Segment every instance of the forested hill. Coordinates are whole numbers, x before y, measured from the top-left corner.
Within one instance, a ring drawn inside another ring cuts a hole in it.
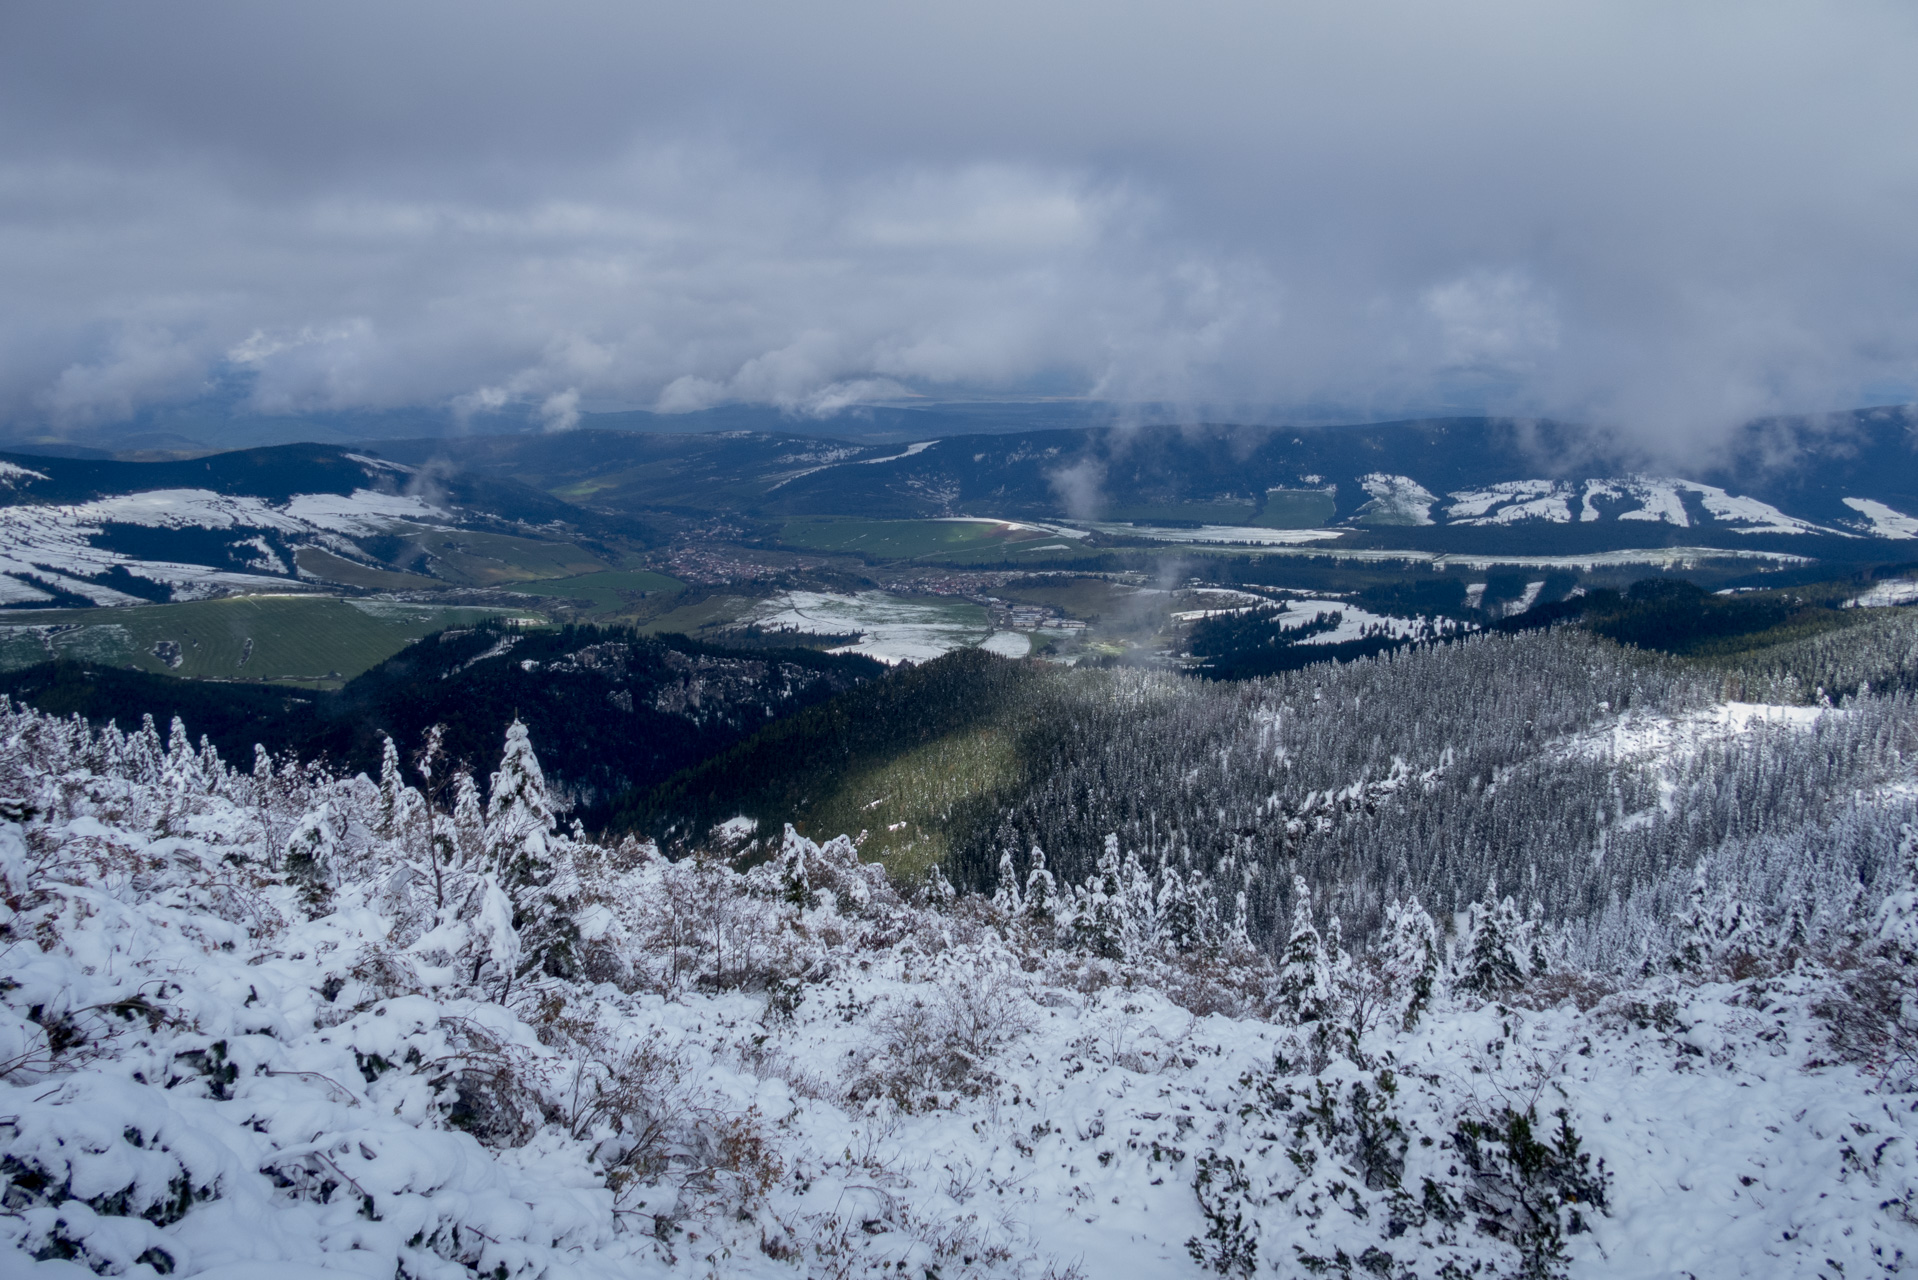
[[[777,518],[813,513],[908,518],[964,515],[1056,519],[1340,527],[1350,544],[1561,556],[1607,548],[1703,545],[1852,561],[1880,556],[1886,540],[1906,540],[1918,505],[1918,466],[1912,417],[1902,408],[1822,418],[1752,423],[1714,460],[1678,463],[1568,423],[1464,418],[1305,428],[1233,425],[1090,427],[944,436],[899,446],[764,431],[682,435],[602,431],[489,437],[464,443],[458,458],[466,472],[522,480],[609,515],[653,508]],[[382,455],[417,465],[445,454],[445,441],[385,442]]]
[[[743,815],[774,831],[785,821],[838,817],[831,804],[851,779],[946,738],[1000,722],[1023,702],[1031,704],[1060,673],[1057,668],[1005,659],[978,649],[960,649],[919,667],[910,666],[763,729],[745,741],[672,778],[650,795],[635,792],[615,821],[680,845],[702,841],[715,824]]]
[[[797,712],[880,674],[882,666],[869,658],[804,650],[742,651],[700,644],[680,636],[644,637],[625,629],[581,627],[536,632],[486,625],[431,635],[332,693],[195,682],[79,663],[48,664],[0,676],[0,690],[50,713],[137,728],[144,713],[161,723],[178,714],[195,740],[204,733],[228,759],[249,760],[255,743],[310,759],[324,757],[336,768],[378,772],[383,737],[390,736],[409,753],[433,724],[446,725],[444,744],[450,758],[483,768],[507,725],[517,716],[536,734],[554,791],[574,806],[571,815],[597,828],[627,791],[643,792],[676,772],[698,764],[780,717]]]

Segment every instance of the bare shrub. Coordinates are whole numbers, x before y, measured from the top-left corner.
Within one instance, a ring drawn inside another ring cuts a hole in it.
[[[1002,968],[956,975],[931,984],[927,993],[891,1004],[878,1019],[878,1039],[847,1092],[854,1101],[883,1097],[908,1110],[939,1104],[940,1095],[976,1094],[995,1081],[985,1064],[1012,1039],[1031,1028],[1025,985]]]
[[[1217,1014],[1235,1018],[1271,1019],[1277,1013],[1276,974],[1268,958],[1258,953],[1229,954],[1222,951],[1196,951],[1168,959],[1154,974],[1154,982],[1171,1002],[1199,1017]]]
[[[450,1050],[443,1058],[421,1064],[421,1069],[432,1074],[430,1079],[448,1125],[467,1131],[484,1144],[493,1147],[518,1147],[531,1139],[545,1115],[540,1096],[528,1076],[529,1056],[475,1020],[443,1016],[438,1023]]]
[[[1570,1003],[1582,1012],[1588,1012],[1617,992],[1617,985],[1600,974],[1573,970],[1561,970],[1535,974],[1521,987],[1507,994],[1506,1002],[1514,1006],[1536,1011],[1545,1011]]]
[[[775,1228],[762,1236],[762,1251],[779,1260],[803,1262],[805,1274],[818,1280],[851,1280],[855,1277],[896,1276],[908,1269],[942,1277],[962,1278],[1004,1274],[1018,1256],[998,1231],[976,1214],[934,1219],[885,1193],[871,1193],[853,1207],[788,1219],[775,1219]],[[1026,1267],[1017,1267],[1019,1273],[1031,1274]]]
[[[781,1080],[794,1095],[815,1100],[837,1103],[843,1097],[840,1088],[821,1074],[801,1066],[797,1060],[772,1044],[770,1036],[758,1035],[737,1049],[740,1069],[762,1080]]]
[[[1911,970],[1888,960],[1874,959],[1838,973],[1834,991],[1811,1005],[1811,1012],[1826,1023],[1829,1049],[1838,1061],[1858,1064],[1893,1092],[1908,1092],[1918,1089],[1918,1006],[1918,988]]]
[[[658,1224],[723,1210],[738,1211],[763,1199],[784,1173],[757,1109],[729,1111],[706,1098],[689,1063],[661,1028],[642,1036],[618,1033],[601,1023],[590,1008],[569,1008],[561,994],[547,995],[533,1021],[541,1042],[556,1052],[527,1071],[537,1080],[549,1120],[561,1126],[571,1138],[590,1144],[590,1160],[603,1170],[618,1212],[646,1216]]]
[[[630,905],[635,984],[673,999],[692,988],[721,989],[762,982],[769,971],[779,968],[774,950],[779,916],[746,894],[744,880],[720,859],[703,856],[660,865],[655,892]]]

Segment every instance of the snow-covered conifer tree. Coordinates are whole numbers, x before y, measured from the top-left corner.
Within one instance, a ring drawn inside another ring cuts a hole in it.
[[[401,793],[406,787],[401,767],[399,753],[394,740],[386,735],[383,740],[380,779],[379,783],[381,800],[379,817],[374,829],[380,835],[387,838],[395,838],[399,832],[398,810],[401,803]]]
[[[1877,911],[1874,923],[1876,940],[1891,950],[1898,959],[1908,964],[1918,959],[1918,828],[1905,824],[1901,827],[1894,892],[1887,894]]]
[[[1483,996],[1494,996],[1522,983],[1526,975],[1524,924],[1510,896],[1497,900],[1494,887],[1488,884],[1485,899],[1471,904],[1455,985],[1459,990]]]
[[[1024,913],[1024,898],[1020,887],[1015,863],[1010,850],[1002,850],[998,865],[998,880],[993,899],[994,907],[1006,918],[1017,918]]]
[[[1330,989],[1336,993],[1344,989],[1351,975],[1353,967],[1352,957],[1344,948],[1343,927],[1340,917],[1335,913],[1329,917],[1323,940]]]
[[[1135,848],[1127,853],[1122,867],[1121,918],[1121,949],[1127,961],[1138,961],[1156,952],[1163,941],[1163,933],[1152,876]]]
[[[557,821],[541,768],[525,725],[517,719],[507,729],[501,764],[491,779],[484,834],[486,857],[505,883],[533,883],[543,874],[549,839]]]
[[[162,807],[160,817],[161,831],[168,833],[179,833],[198,800],[207,794],[209,786],[200,755],[190,741],[183,721],[177,716],[172,719],[168,746],[161,764]]]
[[[451,833],[454,850],[454,861],[464,867],[477,868],[483,863],[486,850],[485,835],[486,825],[483,799],[476,781],[468,770],[460,768],[453,781],[454,801],[451,817]]]
[[[1436,925],[1415,896],[1407,903],[1394,902],[1388,910],[1383,961],[1389,996],[1396,1004],[1400,1025],[1407,1031],[1412,1030],[1434,997],[1440,966],[1440,951]]]
[[[1045,855],[1040,846],[1034,845],[1030,855],[1030,866],[1024,888],[1023,914],[1028,923],[1048,936],[1058,927],[1060,914],[1068,905],[1062,902],[1055,880],[1047,867]]]
[[[1676,944],[1672,962],[1674,968],[1682,972],[1698,972],[1704,969],[1712,957],[1714,946],[1707,876],[1707,863],[1702,859],[1694,870],[1693,883],[1687,895],[1686,907],[1675,926]]]
[[[806,853],[814,846],[798,834],[792,824],[786,824],[779,855],[781,896],[788,902],[803,909],[809,909],[817,904],[817,896],[812,888]]]
[[[1084,884],[1075,889],[1073,928],[1075,945],[1095,955],[1107,958],[1117,958],[1123,954],[1123,900],[1122,867],[1117,833],[1109,833],[1105,836],[1103,849],[1093,873]]]
[[[1182,868],[1169,857],[1160,872],[1156,907],[1163,943],[1175,953],[1187,953],[1199,947],[1201,931],[1195,892],[1199,877],[1182,873]]]
[[[556,880],[551,838],[557,819],[527,727],[517,719],[508,727],[500,767],[492,776],[483,840],[486,867],[513,906],[511,921],[519,933],[523,950],[519,971],[571,972],[577,927],[572,921],[562,876]]]
[[[1331,998],[1331,976],[1322,940],[1313,920],[1311,891],[1302,877],[1293,877],[1293,900],[1292,923],[1285,950],[1281,958],[1277,994],[1281,1006],[1296,1023],[1317,1022],[1327,1014]]]
[[[284,865],[288,878],[300,884],[309,909],[317,916],[330,909],[332,880],[339,862],[341,837],[340,822],[330,803],[323,803],[303,814],[288,837],[284,851]]]

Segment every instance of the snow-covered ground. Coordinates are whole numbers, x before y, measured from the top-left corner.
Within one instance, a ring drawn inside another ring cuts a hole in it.
[[[1414,638],[1451,633],[1468,628],[1448,618],[1407,617],[1377,614],[1341,599],[1315,596],[1305,592],[1286,591],[1273,593],[1285,596],[1286,612],[1277,617],[1282,630],[1293,630],[1311,625],[1320,615],[1340,615],[1338,626],[1297,640],[1302,645],[1338,644],[1371,636]],[[1190,589],[1183,594],[1204,598],[1204,607],[1177,611],[1169,615],[1173,622],[1190,623],[1205,619],[1248,613],[1274,604],[1273,596],[1228,589]]]
[[[1386,945],[1359,959],[1323,943],[1306,909],[1278,966],[1248,949],[1231,911],[1114,843],[1096,881],[1071,891],[1038,868],[994,899],[953,898],[936,882],[905,898],[844,839],[821,846],[788,833],[750,873],[713,858],[668,862],[644,844],[604,848],[557,831],[527,740],[511,736],[489,801],[463,785],[440,817],[396,773],[381,783],[291,768],[235,774],[179,734],[96,737],[30,713],[0,714],[0,775],[12,820],[0,821],[0,1144],[0,1270],[22,1276],[558,1277],[1519,1275],[1624,1278],[1886,1275],[1906,1270],[1918,1243],[1909,985],[1918,895],[1893,896],[1834,962],[1700,954],[1684,977],[1562,971],[1508,902],[1474,907],[1459,939],[1442,943],[1421,911],[1396,913]]]
[[[758,605],[746,620],[767,628],[786,628],[818,634],[861,633],[861,640],[838,651],[862,653],[888,663],[928,661],[956,648],[989,645],[995,634],[983,607],[965,602],[907,597],[874,591],[849,594],[799,591],[776,596]],[[1010,642],[1001,640],[994,652],[1005,652]]]
[[[1908,579],[1892,579],[1877,584],[1868,590],[1844,603],[1847,608],[1889,607],[1904,606],[1918,602],[1918,580]]]
[[[1361,477],[1360,484],[1371,499],[1355,513],[1354,519],[1362,523],[1421,526],[1434,524],[1430,511],[1439,498],[1409,477],[1384,473],[1371,473]]]
[[[1620,761],[1657,764],[1668,768],[1686,763],[1709,745],[1768,727],[1802,731],[1811,729],[1822,716],[1845,713],[1822,707],[1725,701],[1679,717],[1650,711],[1632,711],[1611,718],[1601,726],[1571,739],[1566,749]]]
[[[1563,523],[1572,520],[1569,504],[1575,491],[1575,486],[1549,480],[1521,480],[1495,484],[1480,490],[1463,490],[1449,494],[1450,501],[1445,513],[1449,522],[1457,524],[1507,524],[1536,519]]]
[[[1383,635],[1395,638],[1415,638],[1433,630],[1443,634],[1461,630],[1461,624],[1445,618],[1406,617],[1378,614],[1337,599],[1305,597],[1288,601],[1291,615],[1299,618],[1301,623],[1309,621],[1320,613],[1341,615],[1341,622],[1336,628],[1307,637],[1299,643],[1309,645],[1337,644],[1374,635]]]
[[[1211,617],[1227,616],[1246,612],[1272,604],[1273,598],[1267,595],[1230,588],[1206,587],[1188,587],[1178,594],[1200,602],[1201,608],[1174,611],[1169,616],[1174,622],[1189,622]]]
[[[1497,567],[1524,569],[1571,569],[1587,571],[1626,566],[1646,565],[1669,569],[1694,569],[1698,564],[1721,560],[1763,561],[1784,565],[1813,563],[1809,557],[1783,552],[1744,549],[1685,546],[1679,547],[1643,548],[1557,556],[1494,555],[1467,553],[1429,554],[1422,558],[1436,570],[1454,568],[1491,569]],[[1413,559],[1410,553],[1376,553],[1374,558]]]
[[[247,538],[248,531],[266,531],[329,547],[357,558],[361,553],[337,535],[371,534],[407,525],[431,525],[451,517],[419,499],[362,489],[351,495],[296,495],[282,507],[254,497],[223,495],[204,490],[173,489],[121,495],[78,504],[0,506],[0,573],[39,579],[100,605],[143,604],[140,598],[88,580],[118,569],[172,587],[174,599],[195,599],[232,591],[285,590],[285,579],[270,577],[294,572],[258,532]],[[233,533],[236,552],[256,573],[140,558],[94,545],[108,524],[166,530],[203,529]],[[0,577],[0,604],[53,598],[17,577]]]
[[[1566,481],[1539,479],[1513,481],[1450,493],[1446,514],[1450,523],[1472,525],[1510,524],[1536,520],[1558,523],[1571,523],[1575,505],[1579,522],[1596,522],[1607,514],[1599,504],[1636,503],[1635,507],[1615,514],[1615,519],[1670,524],[1680,528],[1693,526],[1683,495],[1692,494],[1714,520],[1746,533],[1829,533],[1834,531],[1788,515],[1759,500],[1733,495],[1718,487],[1690,480],[1643,476]]]
[[[1378,614],[1343,600],[1298,593],[1285,600],[1287,611],[1278,618],[1283,628],[1289,629],[1307,626],[1321,615],[1340,615],[1338,626],[1302,639],[1297,643],[1308,645],[1338,644],[1376,634],[1405,639],[1421,636],[1433,630],[1444,634],[1460,629],[1460,624],[1444,618],[1406,617]],[[1178,622],[1247,612],[1271,603],[1270,599],[1241,592],[1208,592],[1235,598],[1234,602],[1218,606],[1177,612],[1170,616]]]
[[[1842,499],[1845,505],[1860,513],[1868,521],[1871,533],[1879,537],[1897,540],[1906,540],[1918,537],[1918,520],[1877,501],[1852,497]]]

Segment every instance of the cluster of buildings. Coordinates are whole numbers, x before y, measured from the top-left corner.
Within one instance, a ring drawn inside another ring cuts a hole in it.
[[[1022,604],[1007,605],[1003,602],[987,598],[993,613],[995,625],[1014,630],[1038,630],[1083,631],[1087,625],[1082,621],[1066,618],[1047,606]]]

